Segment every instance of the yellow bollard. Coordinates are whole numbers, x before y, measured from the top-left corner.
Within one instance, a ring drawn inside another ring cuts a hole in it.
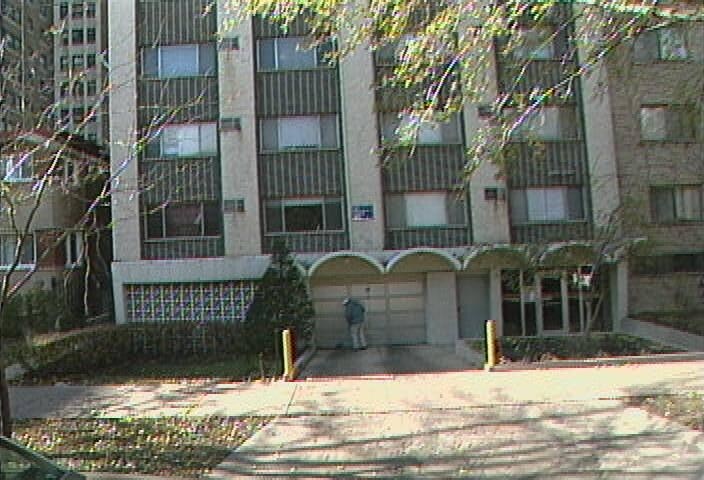
[[[496,326],[494,320],[486,320],[486,336],[485,340],[486,350],[486,362],[484,367],[486,371],[490,371],[497,363],[496,338]]]
[[[284,372],[284,379],[287,381],[293,381],[295,374],[295,368],[293,362],[292,340],[291,335],[291,331],[288,329],[284,329],[282,333],[283,350]]]

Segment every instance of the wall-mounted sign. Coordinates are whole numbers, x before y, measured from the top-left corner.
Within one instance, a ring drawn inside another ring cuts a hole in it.
[[[373,205],[352,205],[352,221],[363,221],[374,220],[374,210]]]

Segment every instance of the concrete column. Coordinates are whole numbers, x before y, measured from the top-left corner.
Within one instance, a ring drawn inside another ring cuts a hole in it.
[[[225,7],[222,2],[218,2],[218,23],[223,29],[221,36],[226,39],[235,39],[238,45],[237,49],[223,49],[218,51],[218,66],[220,102],[220,119],[239,119],[239,126],[220,131],[220,147],[222,190],[222,197],[226,204],[230,201],[243,202],[244,211],[236,211],[228,210],[224,212],[224,232],[225,256],[254,255],[261,253],[260,201],[258,177],[255,104],[255,60],[256,44],[253,33],[252,22],[248,20],[234,25],[234,17]]]
[[[343,142],[345,155],[348,219],[351,249],[359,251],[377,251],[384,249],[384,208],[381,173],[378,156],[375,152],[378,144],[377,119],[373,86],[375,79],[372,57],[367,45],[363,44],[340,61],[340,77],[342,104],[342,120]],[[374,212],[374,220],[352,220],[352,207],[371,204]]]
[[[137,24],[135,16],[135,2],[130,0],[114,0],[109,11],[110,77],[110,106],[109,110],[111,133],[110,153],[111,159],[111,171],[114,177],[111,194],[113,253],[115,262],[138,260],[140,256],[140,229],[138,175],[136,146],[138,138],[137,124],[136,77],[137,54],[135,28]],[[116,288],[115,295],[121,294]]]
[[[473,243],[506,243],[510,241],[510,233],[505,178],[498,178],[499,170],[491,161],[483,161],[472,175],[468,183],[471,221],[472,227]],[[493,46],[486,44],[487,58],[483,73],[487,87],[481,103],[486,106],[492,105],[498,93],[497,70]],[[471,104],[466,104],[463,113],[464,118],[465,138],[468,146],[472,144],[484,126],[485,122],[479,115],[479,105]],[[496,188],[499,195],[498,200],[485,200],[485,188]]]
[[[496,320],[497,336],[502,336],[503,334],[504,324],[502,310],[501,272],[500,268],[492,268],[489,273],[489,290],[490,312],[490,319]]]
[[[456,284],[456,274],[452,272],[432,272],[427,274],[426,289],[426,316],[427,340],[429,344],[442,345],[454,345],[459,336],[458,316]]]
[[[628,302],[629,298],[628,283],[628,262],[624,259],[617,264],[611,267],[609,273],[609,280],[611,307],[612,329],[617,332],[622,330],[622,321],[628,317]]]
[[[585,141],[587,150],[590,179],[590,193],[593,223],[597,227],[603,227],[612,222],[611,217],[620,204],[620,199],[611,102],[606,68],[603,62],[599,62],[592,71],[583,77],[581,93],[582,97]],[[577,16],[576,29],[594,28],[584,24],[585,19]],[[582,59],[587,55],[585,43],[581,42],[578,46],[578,53]]]

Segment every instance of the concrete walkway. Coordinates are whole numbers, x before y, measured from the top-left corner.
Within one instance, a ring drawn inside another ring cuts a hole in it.
[[[361,477],[392,478],[645,478],[704,479],[704,436],[625,405],[620,398],[649,393],[704,392],[704,361],[595,368],[485,373],[481,371],[378,376],[365,379],[305,380],[291,383],[249,384],[184,383],[172,385],[17,387],[10,390],[16,417],[153,415],[275,415],[279,417],[234,452],[209,478],[288,477],[300,478]]]

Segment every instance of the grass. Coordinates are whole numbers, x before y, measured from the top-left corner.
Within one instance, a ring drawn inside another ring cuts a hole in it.
[[[673,311],[669,312],[645,312],[635,316],[636,319],[683,331],[685,332],[704,336],[704,311]]]
[[[170,417],[155,418],[87,419],[33,419],[16,421],[14,437],[21,443],[72,469],[80,471],[170,475],[196,478],[220,463],[227,455],[268,422],[270,418],[260,417],[212,417],[194,418]]]
[[[704,395],[692,392],[681,394],[652,396],[648,397],[638,397],[631,400],[630,404],[644,408],[651,413],[677,422],[689,428],[704,432]]]
[[[501,337],[501,352],[504,361],[511,362],[521,361],[526,362],[532,362],[559,359],[576,359],[597,358],[665,353],[672,353],[679,351],[669,346],[657,344],[641,338],[623,334],[609,334],[595,333],[586,337],[581,335],[546,337]],[[484,341],[472,341],[470,346],[476,350],[484,352]]]
[[[236,358],[228,357],[188,357],[179,359],[135,360],[101,369],[94,369],[84,372],[59,374],[37,370],[29,372],[15,382],[20,384],[39,385],[53,384],[57,382],[88,384],[115,384],[156,382],[177,382],[186,379],[205,379],[221,381],[244,381],[261,377],[261,366],[257,355],[243,355]],[[270,377],[276,374],[276,363],[272,358],[262,357],[264,375]]]

